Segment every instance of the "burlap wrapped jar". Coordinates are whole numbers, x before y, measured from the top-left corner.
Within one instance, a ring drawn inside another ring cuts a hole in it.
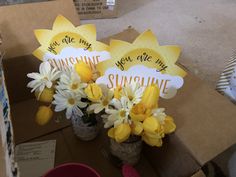
[[[111,154],[117,157],[121,160],[122,160],[123,164],[128,164],[133,165],[137,164],[140,158],[140,156],[142,149],[142,142],[141,137],[137,136],[130,136],[130,138],[124,142],[120,143],[116,142],[114,139],[110,139],[110,148]]]
[[[94,117],[91,118],[95,119],[91,122],[85,122],[82,116],[81,118],[79,115],[73,114],[71,118],[71,119],[73,130],[76,136],[80,139],[85,141],[89,141],[95,139],[99,133],[101,129],[102,123],[102,122],[101,118],[99,114],[95,115],[96,114],[89,115]]]

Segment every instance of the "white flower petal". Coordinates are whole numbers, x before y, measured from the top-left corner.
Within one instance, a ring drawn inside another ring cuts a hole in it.
[[[65,106],[61,105],[59,105],[59,104],[55,106],[55,111],[58,112],[65,110],[67,108]]]
[[[43,79],[42,78],[42,76],[38,73],[31,73],[27,74],[27,77],[37,80]]]
[[[51,88],[53,84],[52,83],[51,81],[47,81],[46,83],[46,87],[49,88]]]
[[[94,113],[97,114],[103,110],[105,108],[100,104],[94,109]]]
[[[45,76],[48,76],[46,75],[50,74],[51,70],[51,66],[49,62],[43,62],[40,66],[40,73]]]
[[[68,107],[66,111],[66,118],[69,119],[71,118],[72,114],[73,107]]]
[[[87,105],[87,103],[79,101],[78,104],[79,107],[81,108],[85,108]]]
[[[43,83],[41,86],[40,84],[39,91],[42,92],[44,90],[45,86]]]
[[[96,103],[95,104],[91,104],[87,109],[89,112],[91,111],[95,111],[93,110],[100,104]]]
[[[73,110],[75,114],[76,114],[81,117],[84,115],[82,111],[77,107],[76,106]]]

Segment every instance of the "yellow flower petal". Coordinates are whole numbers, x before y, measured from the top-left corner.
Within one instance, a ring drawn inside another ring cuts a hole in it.
[[[53,112],[50,107],[44,106],[40,106],[36,114],[36,123],[38,123],[40,125],[44,125],[48,123],[52,118],[53,114]]]
[[[41,94],[39,98],[39,93],[37,92],[35,92],[35,95],[38,101],[39,101],[47,103],[51,103],[53,101],[53,97],[55,89],[53,87],[49,88],[45,87],[45,88]]]
[[[157,85],[156,84],[152,84],[152,85],[146,87],[146,88],[143,95],[141,102],[147,109],[152,109],[157,107],[158,105],[158,103],[160,91]]]
[[[144,132],[142,136],[143,141],[148,144],[148,145],[153,146],[161,147],[163,143],[162,140],[162,138],[156,133],[157,134],[153,133]]]
[[[80,77],[83,82],[88,82],[92,80],[93,74],[91,69],[87,64],[82,61],[80,61],[74,65],[75,69],[75,70]]]
[[[93,83],[91,84],[90,84],[84,89],[86,90],[84,90],[89,100],[90,99],[91,101],[95,101],[100,100],[103,94],[102,95],[102,91],[101,86],[100,88],[97,84]]]
[[[121,94],[122,88],[123,87],[119,86],[115,88],[114,91],[114,98],[119,99],[121,98]]]
[[[121,143],[127,140],[129,137],[131,133],[131,129],[129,124],[125,123],[123,124],[121,124],[116,127],[114,131],[115,140],[119,143]]]
[[[134,105],[131,110],[130,113],[130,115],[133,121],[143,121],[143,120],[151,115],[151,111],[150,109],[146,109],[142,103],[137,103],[139,104]]]
[[[110,128],[108,131],[108,135],[110,138],[114,138],[114,131],[115,129],[114,128]]]
[[[146,118],[143,123],[143,129],[148,132],[153,133],[160,131],[161,127],[159,122],[158,121],[155,117],[151,116],[151,117]]]
[[[142,133],[143,129],[143,124],[141,122],[135,121],[134,121],[132,125],[132,134],[136,135],[140,135]]]
[[[163,124],[164,128],[164,132],[165,134],[169,134],[175,131],[176,127],[176,126],[172,117],[168,116],[165,118],[164,125]]]

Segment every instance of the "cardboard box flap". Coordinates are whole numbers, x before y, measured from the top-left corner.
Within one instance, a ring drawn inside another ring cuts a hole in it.
[[[79,25],[80,21],[72,0],[61,0],[59,1],[53,1],[37,3],[22,4],[18,5],[4,6],[0,7],[0,29],[3,38],[3,42],[2,49],[4,49],[5,54],[5,58],[9,58],[31,54],[35,49],[39,47],[39,45],[34,35],[33,31],[36,29],[51,29],[52,23],[59,14],[63,15],[69,19],[75,25]]]
[[[202,170],[200,170],[191,177],[206,177]]]
[[[178,137],[185,145],[200,164],[203,165],[208,161],[212,159],[217,155],[222,152],[235,143],[236,131],[235,127],[236,123],[235,117],[236,113],[235,105],[233,104],[227,99],[214,90],[198,78],[190,73],[189,73],[185,79],[185,83],[183,88],[179,92],[177,96],[170,101],[166,100],[159,104],[167,108],[168,114],[173,115],[175,118],[177,126],[178,127],[176,133]]]
[[[235,127],[236,123],[236,111],[235,106],[229,101],[198,78],[190,73],[185,78],[184,88],[180,89],[177,95],[170,100],[161,100],[160,106],[165,107],[168,114],[173,116],[177,125],[176,136],[189,151],[199,164],[203,165],[208,161],[212,159],[217,155],[222,152],[235,143],[236,131]],[[115,35],[110,38],[125,40],[131,43],[139,33],[131,28],[123,32]],[[107,38],[102,41],[107,43],[110,40]]]
[[[114,158],[113,160],[109,155],[110,151],[109,150],[109,138],[108,138],[106,130],[101,131],[97,138],[92,141],[78,141],[76,137],[73,132],[72,127],[69,127],[62,130],[67,147],[67,148],[71,154],[73,159],[72,158],[73,162],[82,163],[86,164],[94,168],[101,176],[102,177],[122,177],[121,171],[120,168],[117,168],[117,162],[114,162]],[[136,168],[138,171],[141,177],[157,177],[159,176],[152,167],[149,162],[144,155],[141,155],[141,158],[139,162],[136,166]]]

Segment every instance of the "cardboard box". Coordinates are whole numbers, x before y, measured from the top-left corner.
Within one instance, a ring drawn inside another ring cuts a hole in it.
[[[195,173],[192,177],[206,177],[202,170],[199,170],[199,171]]]
[[[34,97],[26,86],[29,81],[25,74],[38,70],[39,62],[31,53],[38,45],[33,35],[33,30],[40,28],[51,28],[52,23],[56,16],[61,13],[70,19],[75,25],[79,25],[79,20],[74,8],[72,1],[63,1],[54,1],[35,4],[30,4],[2,7],[0,9],[0,14],[9,14],[7,19],[0,15],[0,23],[3,39],[3,46],[6,54],[3,60],[3,85],[0,96],[2,103],[2,107],[0,117],[1,133],[3,138],[3,147],[0,151],[6,154],[6,167],[4,172],[7,176],[12,177],[11,171],[17,168],[12,168],[11,164],[15,167],[16,163],[10,163],[13,157],[12,152],[15,144],[32,141],[57,139],[56,160],[56,165],[68,162],[79,162],[89,164],[98,171],[102,177],[121,177],[120,169],[111,164],[105,153],[108,146],[108,138],[105,132],[101,132],[98,138],[90,142],[79,141],[73,133],[69,123],[65,121],[58,124],[53,122],[43,127],[38,126],[34,121],[34,115],[37,105]],[[190,73],[186,76],[184,86],[172,100],[162,100],[160,105],[167,108],[167,113],[174,116],[177,127],[177,131],[164,139],[164,146],[161,148],[144,147],[142,158],[137,166],[138,171],[140,172],[142,177],[186,177],[203,175],[200,169],[204,164],[235,143],[236,129],[235,130],[236,121],[235,117],[236,113],[235,106],[229,101],[195,76]],[[101,41],[108,43],[110,38],[120,39],[132,42],[140,33],[130,28],[120,33]],[[12,130],[14,130],[14,140],[13,137]]]
[[[56,1],[37,3],[6,6],[0,7],[0,13],[2,14],[0,17],[0,30],[3,37],[3,44],[0,50],[5,53],[4,58],[8,58],[12,62],[11,58],[29,55],[34,49],[38,47],[38,44],[34,37],[33,30],[37,28],[51,28],[51,22],[56,18],[58,14],[61,14],[68,17],[75,25],[79,25],[80,21],[72,0],[70,1]],[[21,142],[33,137],[40,135],[43,131],[43,134],[47,132],[46,128],[50,131],[55,131],[49,127],[49,129],[45,127],[38,135],[36,127],[36,134],[29,123],[30,122],[24,123],[24,120],[18,119],[17,125],[18,124],[22,126],[14,126],[14,132],[15,136],[13,139],[13,128],[11,123],[12,117],[9,113],[11,111],[9,107],[10,105],[14,107],[15,103],[19,102],[25,99],[28,94],[21,89],[26,86],[24,81],[19,80],[23,79],[17,76],[12,79],[13,83],[20,84],[19,91],[23,94],[21,99],[21,95],[15,97],[9,101],[7,92],[10,90],[5,89],[4,80],[0,90],[1,108],[0,129],[2,142],[0,147],[1,157],[5,160],[0,160],[0,165],[2,170],[0,170],[3,177],[8,176],[8,177],[17,176],[17,165],[14,161],[14,142],[16,143]],[[67,122],[59,125],[55,125],[54,129],[58,129],[60,127],[68,126]],[[22,136],[21,135],[27,127],[32,130]],[[19,67],[12,65],[12,69],[16,67],[20,70],[22,66]],[[22,71],[14,71],[12,73],[20,72]],[[27,66],[23,61],[22,65]],[[30,114],[28,111],[26,114]],[[19,110],[24,112],[24,110]]]
[[[120,0],[74,0],[74,4],[78,13],[80,17],[80,19],[92,19],[109,18],[113,18],[118,17],[118,5]],[[0,1],[0,6],[3,5],[9,5],[23,3],[41,2],[46,1],[54,1],[52,0],[28,0],[11,1],[1,2],[1,0]]]
[[[77,10],[80,17],[80,19],[89,19],[106,18],[113,18],[118,16],[118,8],[119,0],[74,0],[75,5]]]

